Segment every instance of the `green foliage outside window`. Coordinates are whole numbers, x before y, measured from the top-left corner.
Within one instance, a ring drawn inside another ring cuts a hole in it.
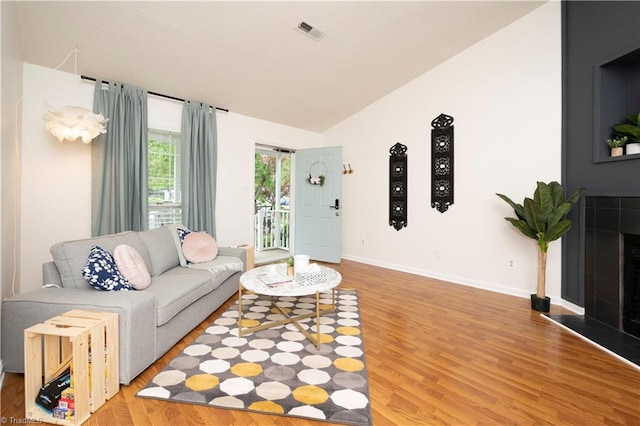
[[[179,163],[179,135],[168,132],[154,131],[150,131],[148,142],[148,190],[149,196],[148,201],[151,205],[166,202],[176,202],[179,182]]]
[[[261,153],[255,153],[255,185],[254,192],[255,196],[254,203],[256,213],[262,207],[267,206],[276,209],[289,209],[288,203],[290,192],[290,156],[282,156],[281,171],[280,200],[276,200],[276,178],[277,156]]]

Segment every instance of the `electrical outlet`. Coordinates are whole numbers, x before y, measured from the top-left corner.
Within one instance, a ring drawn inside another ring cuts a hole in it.
[[[513,259],[508,259],[507,262],[507,268],[510,269],[515,269],[515,260]]]
[[[440,259],[440,252],[439,250],[435,250],[434,253],[434,258],[436,259]]]
[[[363,247],[364,246],[366,245],[366,239],[362,238],[364,239],[361,239],[361,243]]]

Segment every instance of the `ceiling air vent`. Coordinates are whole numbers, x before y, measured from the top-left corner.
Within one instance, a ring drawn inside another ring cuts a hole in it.
[[[309,24],[308,23],[303,21],[298,24],[297,29],[313,39],[317,41],[321,39],[327,34]]]

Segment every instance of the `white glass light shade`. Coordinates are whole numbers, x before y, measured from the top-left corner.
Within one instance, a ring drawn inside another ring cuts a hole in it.
[[[95,114],[85,108],[74,106],[66,106],[56,111],[49,107],[49,112],[43,115],[43,119],[46,121],[45,126],[48,131],[56,137],[61,142],[64,140],[74,141],[81,137],[83,143],[89,144],[97,135],[107,132],[104,125],[108,120],[101,114]]]

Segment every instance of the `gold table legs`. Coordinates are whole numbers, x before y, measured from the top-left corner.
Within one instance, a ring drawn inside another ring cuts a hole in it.
[[[275,295],[271,297],[272,303],[272,307],[275,307],[285,318],[281,320],[274,321],[256,326],[252,327],[243,327],[242,312],[242,284],[239,284],[238,301],[238,323],[239,329],[238,333],[240,337],[245,335],[251,333],[270,328],[291,323],[308,339],[315,344],[317,349],[320,349],[321,340],[320,335],[320,313],[335,312],[336,303],[335,302],[335,288],[332,289],[332,305],[328,308],[320,308],[320,292],[315,292],[316,304],[316,311],[298,315],[290,315],[276,303],[274,302]],[[316,329],[315,336],[310,333],[301,326],[298,322],[300,320],[313,317],[316,316]]]

